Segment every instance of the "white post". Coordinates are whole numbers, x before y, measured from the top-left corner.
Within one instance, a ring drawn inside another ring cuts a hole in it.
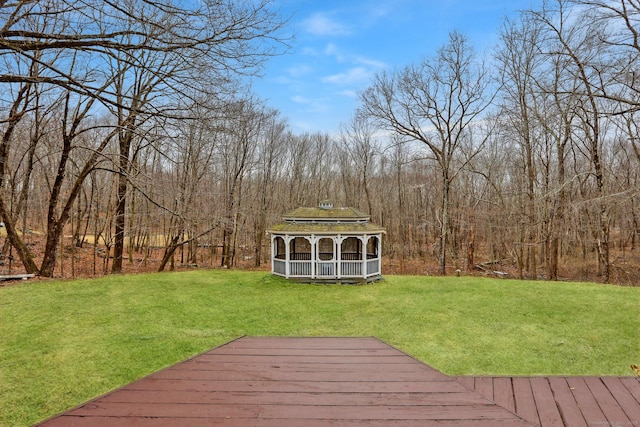
[[[275,272],[276,249],[275,238],[275,237],[272,233],[271,238],[271,273],[274,274]]]
[[[336,276],[339,280],[342,276],[342,262],[341,247],[342,243],[345,238],[339,235],[333,238],[335,250],[334,251],[335,255],[336,271]]]
[[[284,237],[285,247],[285,277],[288,278],[290,277],[290,243],[292,239],[289,235],[285,235]]]
[[[363,278],[366,278],[368,274],[367,269],[367,248],[369,236],[365,235],[364,236],[360,238],[362,246],[362,274]]]
[[[316,278],[316,272],[317,262],[316,258],[317,250],[317,242],[318,240],[315,235],[312,234],[309,238],[310,243],[311,247],[311,279]]]
[[[382,255],[382,245],[381,247],[382,241],[382,235],[381,233],[377,236],[378,242],[377,247],[378,245],[377,253],[378,265],[378,269],[377,274],[381,275]]]

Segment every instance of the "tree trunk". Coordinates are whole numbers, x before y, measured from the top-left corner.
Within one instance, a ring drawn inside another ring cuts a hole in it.
[[[440,236],[439,253],[439,273],[442,275],[446,275],[447,254],[447,250],[449,222],[449,205],[450,181],[446,173],[443,178],[443,191],[441,205],[442,212],[441,213]]]
[[[129,158],[133,129],[128,128],[124,131],[124,135],[120,134],[119,168],[117,191],[117,202],[115,214],[114,235],[114,243],[113,260],[111,272],[117,274],[122,272],[122,266],[124,251],[124,247],[126,223],[126,199],[128,187]]]
[[[11,218],[10,212],[6,209],[6,205],[2,194],[0,194],[0,215],[5,221],[5,230],[7,234],[7,238],[11,244],[11,245],[16,251],[25,268],[25,271],[30,274],[36,274],[39,270],[34,260],[33,255],[18,234],[14,226],[13,221],[7,221],[7,219]]]
[[[470,272],[474,269],[475,261],[474,263],[475,240],[475,226],[473,216],[471,213],[470,218],[469,235],[468,239],[467,252],[467,268]]]
[[[178,247],[183,245],[177,243],[181,240],[182,230],[174,235],[170,242],[166,247],[164,253],[157,271],[159,272],[163,272],[168,262],[172,260],[174,254]]]

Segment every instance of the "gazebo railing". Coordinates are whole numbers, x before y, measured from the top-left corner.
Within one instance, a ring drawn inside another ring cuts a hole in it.
[[[337,276],[336,267],[336,261],[318,261],[316,265],[316,273],[317,277],[328,277],[332,278]]]
[[[290,276],[311,277],[312,273],[312,263],[309,261],[290,261]]]
[[[284,255],[274,257],[272,269],[273,273],[287,277],[328,278],[344,278],[367,277],[375,276],[381,274],[381,262],[380,258],[373,254],[367,254],[367,258],[364,262],[361,258],[362,254],[342,253],[341,256],[342,260],[338,261],[334,260],[323,260],[311,261],[311,253],[297,253],[290,254],[289,269],[287,274],[287,262]]]
[[[286,261],[278,259],[273,259],[272,264],[273,262],[273,266],[272,269],[273,273],[284,276],[286,276]]]
[[[289,277],[329,278],[354,277],[368,277],[380,274],[380,258],[366,260],[366,274],[363,274],[363,261],[315,261],[315,270],[313,267],[314,262],[310,261],[289,261]],[[273,273],[287,277],[287,264],[285,260],[273,259]]]
[[[362,261],[342,261],[340,267],[341,265],[341,274],[346,277],[353,276],[362,276]]]
[[[362,261],[362,254],[353,252],[342,252],[341,255],[341,261]],[[298,252],[290,254],[290,261],[296,261],[311,260],[311,253],[307,252]],[[320,254],[321,259],[325,258],[330,259],[333,255],[330,253],[324,253],[324,252]],[[286,260],[286,255],[284,254],[277,254],[273,259]],[[367,259],[371,259],[378,258],[377,254],[366,254]]]
[[[377,259],[372,259],[367,261],[367,272],[366,276],[368,277],[374,275],[380,274],[381,270],[380,265],[380,258],[375,258]]]

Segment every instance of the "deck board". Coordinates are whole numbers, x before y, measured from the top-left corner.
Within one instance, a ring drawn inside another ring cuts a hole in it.
[[[588,426],[584,417],[567,382],[566,378],[558,377],[550,377],[549,380],[550,386],[557,403],[558,410],[559,410],[566,427],[588,427]]]
[[[494,401],[498,404],[515,413],[515,403],[511,378],[495,378],[493,382],[494,384]]]
[[[585,381],[598,404],[610,424],[616,426],[633,425],[624,412],[618,403],[603,383],[601,378],[587,377]]]
[[[552,392],[547,378],[537,377],[530,380],[541,427],[563,427],[563,422],[560,413],[557,407],[556,401]]]
[[[531,386],[528,378],[513,378],[514,399],[515,403],[516,413],[525,419],[535,423],[539,425],[539,419]]]
[[[640,420],[640,403],[632,395],[621,380],[620,378],[606,377],[601,379],[611,393],[616,402],[626,414],[630,421],[635,421]],[[640,382],[636,382],[636,384],[640,384]],[[640,425],[640,422],[635,424]]]
[[[130,426],[151,427],[176,425],[242,427],[339,426],[350,427],[371,426],[510,427],[541,426],[640,425],[640,382],[638,378],[552,377],[450,377],[375,338],[269,338],[243,337],[141,379],[43,422],[39,426]]]

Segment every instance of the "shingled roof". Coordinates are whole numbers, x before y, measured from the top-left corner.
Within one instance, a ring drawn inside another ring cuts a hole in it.
[[[324,223],[304,222],[283,222],[273,226],[267,231],[271,233],[307,234],[316,234],[325,233],[336,234],[340,233],[361,234],[385,233],[385,228],[367,222],[363,223],[351,222],[353,223],[343,222],[337,222],[333,223],[329,222]]]
[[[284,221],[271,227],[267,232],[276,233],[310,234],[321,233],[347,233],[361,234],[384,233],[385,229],[377,225],[369,223],[370,216],[354,208],[348,207],[339,207],[335,208],[330,204],[321,204],[321,207],[300,207],[284,214],[282,217]]]
[[[351,221],[368,221],[370,216],[351,207],[328,208],[312,207],[300,207],[283,215],[283,219],[286,221],[307,221],[320,220]]]

